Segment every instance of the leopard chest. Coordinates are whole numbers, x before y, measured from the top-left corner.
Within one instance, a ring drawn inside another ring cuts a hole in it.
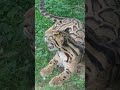
[[[67,62],[66,63],[67,57],[64,52],[58,51],[59,58],[60,58],[59,62],[59,66],[64,67],[65,67],[65,66]]]

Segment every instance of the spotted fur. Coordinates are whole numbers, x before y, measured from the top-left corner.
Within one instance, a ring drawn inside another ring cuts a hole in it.
[[[84,40],[85,36],[85,32],[83,24],[78,20],[77,19],[63,18],[62,18],[55,16],[52,15],[47,12],[46,11],[44,7],[44,0],[41,0],[41,2],[40,6],[41,12],[45,17],[50,18],[55,21],[54,25],[49,28],[45,33],[45,40],[47,44],[49,50],[52,51],[56,51],[56,52],[55,56],[51,59],[48,65],[40,71],[41,76],[44,77],[45,77],[52,73],[53,69],[57,67],[55,66],[59,66],[64,68],[63,72],[59,74],[59,75],[52,78],[50,82],[49,81],[50,86],[59,86],[63,84],[64,82],[70,78],[71,74],[77,71],[77,67],[79,66],[84,68],[84,62],[82,58],[84,54],[85,42]]]

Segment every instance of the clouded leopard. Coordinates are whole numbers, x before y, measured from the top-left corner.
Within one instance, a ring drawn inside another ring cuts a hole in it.
[[[49,28],[45,33],[45,42],[47,43],[48,49],[51,51],[55,51],[56,49],[56,53],[54,57],[50,60],[49,64],[40,71],[41,76],[43,77],[47,76],[52,73],[53,69],[56,68],[57,65],[60,66],[64,67],[64,71],[57,76],[53,77],[50,82],[49,81],[50,86],[58,86],[62,85],[65,81],[69,79],[72,73],[76,72],[78,66],[85,68],[84,67],[84,60],[82,58],[84,54],[85,42],[84,40],[85,36],[85,31],[84,26],[79,20],[75,19],[68,18],[55,16],[51,14],[49,14],[46,10],[44,6],[44,0],[41,0],[40,5],[40,10],[42,15],[48,18],[49,18],[54,21],[54,25]]]

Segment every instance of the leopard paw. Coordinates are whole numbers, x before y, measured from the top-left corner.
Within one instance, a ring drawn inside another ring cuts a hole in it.
[[[52,69],[47,67],[44,68],[40,71],[40,75],[43,77],[45,77],[51,74],[52,73]]]
[[[63,83],[59,76],[57,76],[53,78],[52,79],[49,83],[50,86],[53,87],[61,86]]]

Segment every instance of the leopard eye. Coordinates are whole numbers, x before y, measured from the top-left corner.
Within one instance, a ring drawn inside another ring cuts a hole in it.
[[[54,36],[58,36],[60,34],[54,34]]]

